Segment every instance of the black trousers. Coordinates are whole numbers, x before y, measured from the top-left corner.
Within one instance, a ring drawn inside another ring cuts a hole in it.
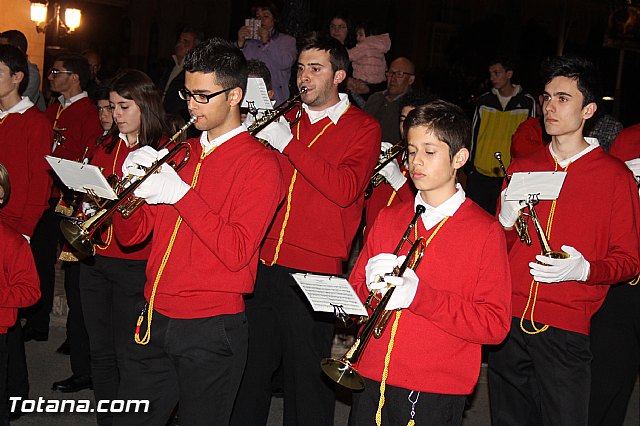
[[[25,346],[23,338],[23,331],[19,318],[15,325],[9,328],[6,338],[7,351],[8,355],[7,366],[7,389],[10,396],[19,396],[23,398],[28,398],[29,392],[28,370],[26,361]]]
[[[498,198],[500,194],[504,178],[500,177],[488,177],[474,170],[468,174],[465,192],[466,192],[467,196],[493,216],[495,216]]]
[[[180,424],[192,426],[228,425],[231,412],[246,361],[248,332],[248,324],[244,313],[193,319],[172,319],[154,311],[151,332],[151,341],[146,345],[128,344],[132,359],[132,370],[121,376],[118,399],[142,399],[151,401],[149,413],[116,414],[113,421],[114,425],[164,425],[179,401]]]
[[[467,397],[463,395],[450,395],[419,392],[393,386],[386,385],[385,392],[385,403],[381,412],[381,424],[385,426],[405,426],[412,418],[417,425],[433,426],[458,426],[462,424],[463,413]],[[365,378],[365,389],[361,392],[354,392],[349,421],[349,426],[374,426],[380,397],[380,382]]]
[[[320,369],[321,358],[330,357],[335,320],[332,314],[318,314],[313,312],[307,300],[290,273],[300,271],[276,265],[271,267],[259,265],[254,293],[245,299],[247,316],[249,321],[249,354],[245,371],[233,414],[231,425],[266,425],[271,399],[271,383],[273,374],[282,362],[284,401],[284,425],[326,425],[333,425],[335,398],[334,385]]]
[[[578,426],[587,424],[589,393],[591,379],[590,372],[591,353],[589,345],[589,336],[552,327],[548,328],[545,332],[530,336],[520,329],[519,318],[513,318],[510,332],[503,344],[489,351],[488,368],[492,422],[494,426],[518,425],[523,426],[531,425]]]
[[[9,426],[9,406],[7,386],[7,363],[8,357],[7,338],[7,334],[0,334],[0,426]]]
[[[65,275],[64,280],[65,291],[67,299],[68,313],[66,323],[67,337],[69,341],[70,353],[70,362],[73,375],[80,376],[91,376],[89,346],[89,338],[84,319],[81,299],[80,286],[80,273],[82,263],[89,260],[84,260],[80,262],[63,262],[63,267]]]
[[[129,374],[130,362],[127,350],[133,339],[137,317],[139,313],[138,304],[144,298],[143,293],[146,276],[145,272],[147,261],[120,259],[96,255],[92,260],[80,265],[80,288],[84,321],[89,335],[91,368],[95,400],[111,400],[116,399],[121,376]],[[112,421],[112,413],[97,413],[98,425],[110,425]]]
[[[622,283],[611,288],[602,306],[592,319],[591,328],[591,349],[593,356],[591,367],[592,377],[589,410],[589,425],[615,426],[624,424],[628,403],[634,387],[640,365],[640,287]]]

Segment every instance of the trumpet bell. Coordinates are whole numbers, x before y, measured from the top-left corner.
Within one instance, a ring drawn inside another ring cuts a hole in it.
[[[80,253],[90,256],[95,255],[95,247],[92,241],[89,232],[79,224],[75,222],[65,220],[60,223],[60,228],[63,235],[69,244]]]
[[[353,366],[349,362],[342,359],[324,358],[321,362],[321,368],[323,372],[335,382],[347,388],[355,391],[359,391],[363,390],[365,386],[363,378]]]

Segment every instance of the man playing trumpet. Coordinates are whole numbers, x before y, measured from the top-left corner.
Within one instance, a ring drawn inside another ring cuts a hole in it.
[[[540,201],[535,209],[547,241],[570,256],[556,259],[540,255],[541,248],[536,238],[531,246],[518,243],[513,228],[521,206],[518,201],[504,201],[504,191],[498,216],[511,244],[509,252],[513,290],[512,300],[514,316],[510,333],[504,344],[489,356],[489,380],[493,425],[533,424],[586,425],[589,399],[591,352],[589,338],[591,317],[601,306],[610,285],[630,278],[639,271],[638,226],[636,212],[640,209],[635,181],[623,163],[607,155],[600,147],[597,140],[583,137],[584,124],[596,113],[598,98],[598,77],[593,64],[581,58],[559,57],[549,59],[542,65],[545,82],[543,109],[545,129],[552,139],[550,144],[511,163],[509,173],[524,171],[563,171],[567,173],[559,196],[556,200]]]
[[[350,278],[350,282],[363,301],[372,290],[386,292],[389,286],[396,286],[385,310],[394,311],[381,339],[371,339],[356,368],[366,380],[363,393],[354,393],[350,425],[379,425],[434,424],[461,425],[466,398],[473,390],[479,375],[482,344],[499,344],[509,331],[511,285],[505,239],[499,224],[466,196],[464,191],[456,181],[456,173],[469,159],[470,124],[460,107],[440,100],[415,108],[405,119],[404,126],[408,147],[409,174],[418,191],[413,204],[403,203],[383,209],[374,223]],[[391,254],[418,206],[427,207],[410,236],[414,240],[424,237],[426,246],[422,260],[415,270],[407,269],[402,277],[388,276],[403,261],[409,245]]]

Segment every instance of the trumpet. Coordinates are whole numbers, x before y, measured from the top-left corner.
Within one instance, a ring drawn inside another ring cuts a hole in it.
[[[530,196],[527,201],[528,211],[529,209],[528,216],[530,217],[539,240],[541,246],[542,254],[545,256],[556,259],[565,259],[570,257],[569,254],[563,251],[555,251],[551,249],[547,236],[541,225],[534,207],[538,200],[536,196]]]
[[[171,137],[161,148],[165,148],[175,143],[169,152],[146,169],[144,176],[126,176],[116,184],[118,196],[115,200],[111,200],[98,206],[98,212],[85,221],[79,222],[75,220],[63,220],[60,224],[61,231],[66,240],[79,252],[88,255],[95,255],[95,243],[93,237],[94,233],[118,211],[125,218],[129,217],[145,200],[133,195],[135,190],[148,178],[158,171],[162,165],[166,163],[177,171],[181,169],[187,162],[190,156],[190,148],[186,142],[175,142],[188,127],[196,121],[198,117],[192,116],[190,120]],[[184,156],[181,162],[177,164],[171,160],[184,150]]]
[[[284,115],[296,108],[301,108],[301,95],[307,91],[307,87],[302,86],[298,94],[291,97],[277,106],[272,110],[267,110],[262,117],[249,125],[247,129],[252,136],[256,136],[261,131]],[[263,144],[268,145],[265,141],[259,139]],[[292,124],[293,125],[299,119],[300,115],[298,117]]]
[[[377,291],[371,290],[364,305],[373,312],[371,316],[360,318],[365,324],[351,348],[339,359],[325,358],[321,361],[321,368],[326,375],[337,383],[350,389],[358,391],[364,389],[364,381],[361,375],[353,366],[360,358],[372,336],[379,339],[384,331],[393,311],[387,311],[386,307],[395,289],[394,285],[389,285],[385,294],[381,297],[377,296]],[[423,256],[426,245],[424,238],[420,236],[411,246],[402,265],[395,268],[390,275],[402,277],[407,268],[415,270],[418,266]],[[409,236],[417,221],[425,210],[424,206],[418,205],[415,214],[395,250],[393,254],[398,255],[404,244],[409,241]],[[376,300],[378,305],[373,306]]]
[[[404,141],[402,140],[393,145],[382,153],[379,161],[375,167],[369,184],[365,192],[365,198],[369,198],[371,195],[374,189],[384,182],[386,178],[380,173],[382,169],[397,157],[400,153],[404,151],[405,147]]]
[[[533,243],[529,232],[528,227],[527,221],[524,213],[523,213],[521,209],[518,213],[518,217],[514,225],[517,233],[521,242],[523,242],[529,246]],[[494,152],[494,156],[497,160],[508,184],[510,183],[511,177],[507,173],[507,171],[503,162],[501,152]]]

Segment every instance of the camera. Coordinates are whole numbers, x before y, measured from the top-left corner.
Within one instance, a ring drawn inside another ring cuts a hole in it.
[[[258,34],[258,30],[261,26],[261,21],[258,19],[245,19],[245,26],[249,28],[251,31],[251,36],[247,38],[259,40],[261,38]]]

